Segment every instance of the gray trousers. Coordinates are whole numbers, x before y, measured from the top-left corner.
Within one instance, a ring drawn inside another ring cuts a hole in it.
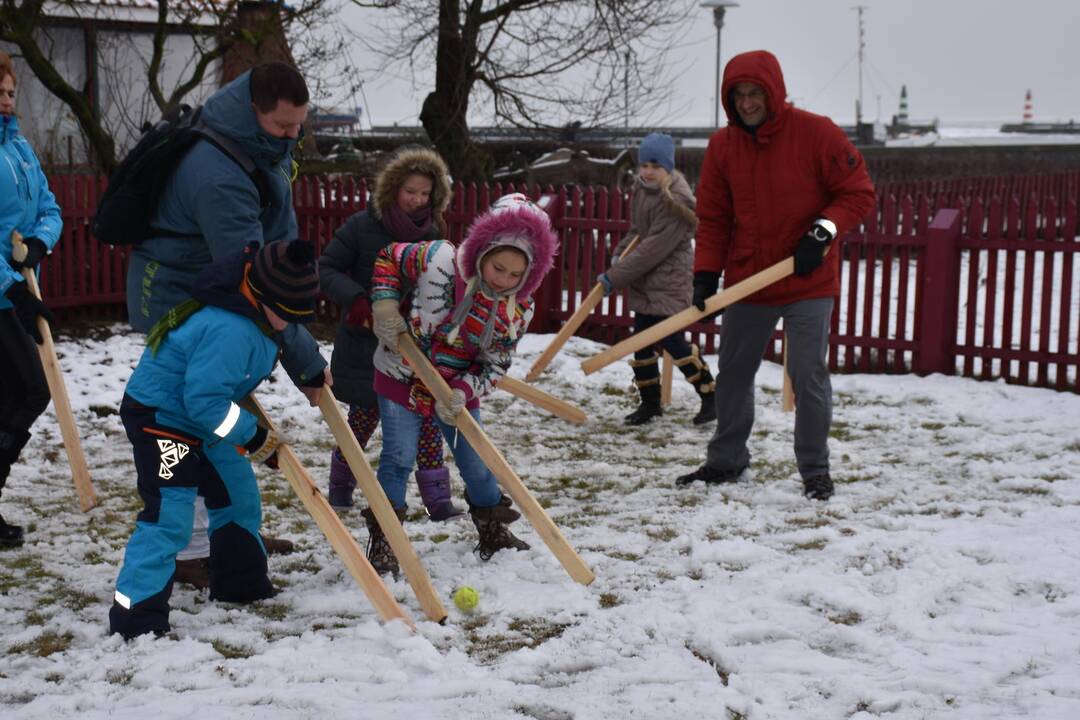
[[[788,340],[788,364],[796,401],[794,450],[800,476],[804,479],[829,472],[829,453],[827,443],[832,417],[832,392],[827,360],[829,324],[834,300],[830,297],[799,301],[788,305],[772,306],[738,303],[728,307],[723,316],[715,395],[717,414],[716,430],[708,445],[706,465],[717,470],[734,471],[748,466],[751,458],[747,445],[754,421],[755,401],[755,376],[770,338],[779,321],[783,317]]]

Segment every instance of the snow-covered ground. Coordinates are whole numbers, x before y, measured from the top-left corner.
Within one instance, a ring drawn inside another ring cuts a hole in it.
[[[945,377],[835,375],[835,419],[831,444],[838,494],[826,504],[803,499],[791,454],[793,416],[780,412],[780,368],[765,363],[759,376],[752,480],[729,487],[675,489],[673,478],[701,463],[709,431],[688,422],[698,404],[689,386],[677,376],[672,407],[662,419],[642,429],[625,429],[620,418],[632,409],[629,369],[621,362],[586,378],[577,364],[600,346],[575,338],[537,384],[587,410],[590,424],[575,428],[500,392],[484,404],[487,431],[597,575],[590,587],[575,584],[524,520],[515,527],[534,549],[478,561],[471,523],[435,524],[416,516],[406,526],[451,615],[444,626],[426,621],[405,579],[390,582],[391,590],[418,624],[414,635],[400,623],[383,624],[279,475],[261,470],[267,532],[294,540],[300,551],[269,561],[280,595],[253,607],[218,603],[185,586],[173,593],[174,637],[125,642],[105,634],[113,580],[139,505],[127,442],[115,411],[142,340],[117,328],[96,338],[61,339],[59,347],[101,505],[87,514],[78,513],[55,419],[48,411],[4,492],[3,515],[28,527],[28,545],[0,553],[0,713],[4,718],[304,718],[308,717],[584,720],[595,718],[1004,718],[1073,719],[1080,711],[1080,396]],[[280,373],[258,393],[273,416],[299,438],[299,455],[324,484],[332,442],[326,426]],[[448,597],[462,583],[478,588],[481,604],[471,616],[455,610]],[[512,374],[522,377],[551,336],[527,336]],[[367,537],[357,511],[345,518],[362,545]]]

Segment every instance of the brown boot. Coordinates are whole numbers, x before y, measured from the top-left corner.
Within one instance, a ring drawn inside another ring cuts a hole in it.
[[[174,582],[189,585],[201,590],[209,587],[209,559],[204,557],[187,560],[176,560]]]
[[[295,549],[294,544],[290,541],[285,539],[272,537],[260,534],[261,539],[267,555],[282,555],[291,554]]]
[[[367,549],[367,558],[377,573],[381,575],[389,573],[398,578],[400,571],[399,563],[383,531],[370,508],[364,508],[361,512],[369,532],[369,539]],[[399,521],[404,522],[407,507],[394,509]]]
[[[498,504],[492,507],[476,507],[469,503],[471,517],[479,535],[478,543],[476,549],[481,559],[486,562],[497,552],[502,549],[529,550],[530,545],[513,534],[507,526],[519,518],[520,514],[511,507],[511,499],[504,495]],[[467,493],[465,500],[469,501]]]

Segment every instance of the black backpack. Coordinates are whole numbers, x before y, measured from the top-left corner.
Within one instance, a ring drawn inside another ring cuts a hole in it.
[[[201,123],[202,106],[181,105],[165,114],[159,122],[144,130],[141,138],[110,176],[107,188],[99,200],[90,230],[97,239],[111,245],[136,245],[149,237],[177,235],[151,227],[151,220],[157,209],[160,197],[172,173],[184,155],[200,140],[208,140],[239,165],[252,180],[258,190],[261,208],[269,207],[271,195],[268,180],[251,159],[235,142]]]

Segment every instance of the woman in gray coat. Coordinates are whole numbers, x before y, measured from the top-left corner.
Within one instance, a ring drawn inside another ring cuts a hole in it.
[[[407,149],[398,152],[377,177],[369,207],[351,217],[336,233],[319,260],[320,289],[341,309],[341,321],[336,337],[331,363],[335,396],[349,404],[348,422],[363,449],[379,423],[378,403],[372,385],[374,377],[373,357],[378,342],[371,330],[372,320],[369,293],[375,258],[381,249],[393,242],[415,242],[447,237],[443,214],[450,202],[451,191],[448,168],[438,154],[425,149]],[[432,420],[422,426],[416,478],[422,499],[431,520],[444,520],[464,514],[452,504],[449,472],[443,461],[442,434]],[[331,457],[329,503],[336,508],[351,507],[356,482],[339,448],[335,448]]]
[[[693,252],[691,242],[696,226],[695,199],[684,177],[674,169],[674,142],[670,135],[654,133],[644,138],[638,149],[639,173],[632,202],[630,231],[613,251],[614,265],[597,278],[608,294],[619,288],[628,288],[630,310],[634,312],[634,332],[640,332],[689,307],[691,301]],[[688,344],[682,331],[663,338],[658,344],[671,355],[676,365],[699,394],[702,406],[693,419],[694,425],[715,421],[713,377],[700,356],[697,346]],[[641,400],[640,406],[624,420],[627,425],[640,425],[663,413],[660,398],[660,377],[657,348],[650,346],[637,351],[631,363]],[[641,236],[638,245],[622,260],[617,259],[634,236]]]

